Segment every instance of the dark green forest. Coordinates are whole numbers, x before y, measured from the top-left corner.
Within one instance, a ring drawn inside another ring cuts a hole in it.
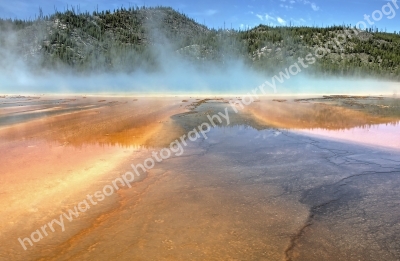
[[[4,50],[21,56],[34,69],[47,69],[68,68],[80,73],[101,71],[130,72],[137,70],[157,71],[160,67],[160,58],[166,51],[169,57],[185,58],[200,66],[205,65],[210,62],[228,65],[231,59],[240,59],[248,66],[265,73],[275,73],[310,53],[314,53],[317,48],[325,48],[328,52],[313,65],[313,69],[307,72],[316,76],[357,76],[368,75],[374,77],[393,80],[400,80],[400,34],[384,33],[376,28],[360,32],[350,25],[345,25],[326,27],[273,27],[264,25],[248,30],[240,30],[221,28],[208,28],[187,16],[168,7],[132,7],[106,11],[82,12],[77,8],[71,8],[62,12],[55,10],[54,14],[43,16],[41,9],[37,18],[33,20],[0,19],[0,57],[4,55]]]

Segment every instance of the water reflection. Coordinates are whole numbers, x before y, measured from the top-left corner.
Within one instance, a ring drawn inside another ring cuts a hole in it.
[[[318,102],[316,103],[306,102],[308,103],[294,102],[295,101],[281,103],[270,101],[263,101],[265,102],[256,103],[250,106],[248,110],[260,121],[264,123],[278,128],[297,129],[315,129],[338,130],[348,130],[356,127],[361,128],[369,128],[378,124],[392,124],[397,125],[400,120],[400,113],[394,114],[387,113],[391,108],[373,106],[381,110],[370,112],[368,106],[362,105],[367,109],[356,109],[343,105],[323,103]]]
[[[163,145],[163,141],[168,139],[172,132],[180,131],[167,123],[170,116],[182,110],[176,99],[154,99],[112,98],[80,97],[75,99],[65,99],[43,100],[35,99],[26,101],[27,98],[11,99],[0,108],[0,141],[4,143],[19,140],[47,140],[51,142],[81,148],[85,145],[113,146],[128,147],[145,147]],[[151,141],[151,136],[159,136]]]
[[[0,107],[0,142],[8,142],[19,140],[46,140],[52,143],[79,148],[86,146],[116,146],[124,148],[149,148],[166,146],[173,140],[204,123],[209,121],[208,116],[223,112],[225,108],[229,108],[230,120],[230,127],[238,125],[248,125],[260,130],[272,128],[295,130],[304,134],[328,137],[371,144],[376,144],[380,139],[383,146],[397,147],[396,143],[391,144],[390,139],[397,139],[398,126],[400,122],[399,101],[394,99],[359,97],[350,97],[336,98],[328,97],[307,99],[261,100],[246,107],[238,114],[233,111],[229,103],[210,100],[201,104],[189,113],[178,114],[184,111],[184,106],[196,100],[189,101],[178,99],[159,99],[151,98],[145,99],[98,97],[84,97],[44,99],[25,97],[4,100]],[[379,136],[385,134],[385,139]],[[375,131],[368,131],[371,127]]]
[[[311,129],[295,130],[294,132],[310,136],[331,139],[348,142],[357,143],[374,146],[391,148],[400,150],[400,125],[398,121],[393,123],[382,124],[374,125],[364,126],[341,130],[332,130],[319,128]]]
[[[286,129],[296,133],[316,137],[332,139],[343,141],[390,148],[400,149],[400,115],[398,111],[398,107],[399,101],[394,99],[372,98],[351,98],[333,99],[330,97],[324,97],[320,99],[306,99],[294,101],[282,102],[264,101],[253,105],[248,109],[259,121],[277,128]]]

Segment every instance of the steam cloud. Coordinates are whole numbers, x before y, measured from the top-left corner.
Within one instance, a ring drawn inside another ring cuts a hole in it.
[[[49,94],[66,93],[105,94],[160,95],[199,94],[245,94],[272,77],[268,72],[261,72],[254,70],[242,60],[236,57],[225,57],[224,63],[205,62],[201,67],[176,52],[176,44],[163,37],[159,31],[154,31],[152,36],[161,38],[158,42],[163,44],[153,44],[151,48],[153,53],[157,55],[158,70],[151,72],[141,69],[131,72],[99,72],[84,74],[79,74],[66,67],[60,66],[52,70],[39,70],[41,56],[22,55],[21,49],[16,49],[15,46],[21,46],[21,40],[16,31],[0,31],[0,93],[7,94],[38,94],[45,93]],[[281,83],[277,84],[277,94],[285,95],[292,94],[351,94],[389,94],[399,92],[400,88],[398,83],[385,82],[366,78],[362,79],[324,78],[314,78],[307,75],[313,70],[311,66],[297,75],[293,76]],[[22,44],[23,47],[32,48],[32,46]],[[270,88],[271,95],[275,94]],[[156,24],[150,27],[157,28]]]

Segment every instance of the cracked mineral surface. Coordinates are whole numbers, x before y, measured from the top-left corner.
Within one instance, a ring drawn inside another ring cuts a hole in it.
[[[191,97],[163,98],[75,97],[3,97],[0,102],[0,260],[272,260],[292,261],[335,260],[357,261],[362,260],[400,260],[400,129],[397,108],[389,112],[390,106],[396,108],[398,101],[391,99],[340,96],[297,101],[287,97],[285,101],[261,100],[242,109],[229,105],[233,97],[199,99]],[[173,155],[137,177],[130,187],[123,187],[69,221],[64,218],[64,232],[58,224],[44,234],[42,227],[69,210],[128,171],[132,171],[131,164],[143,164],[154,152],[168,147],[169,143],[196,128],[218,113],[229,113],[229,123],[222,117],[210,131],[193,141],[186,137],[182,155]],[[34,232],[32,246],[25,240],[26,251],[17,239],[31,239]]]

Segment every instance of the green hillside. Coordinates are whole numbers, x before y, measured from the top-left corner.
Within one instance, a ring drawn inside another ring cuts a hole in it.
[[[159,69],[162,52],[167,53],[169,58],[173,57],[189,59],[195,64],[201,65],[210,61],[227,65],[231,59],[242,59],[248,66],[267,73],[275,73],[310,53],[315,53],[316,48],[323,48],[328,52],[316,62],[308,73],[318,76],[332,75],[347,76],[367,75],[385,79],[400,80],[400,35],[369,30],[361,32],[349,26],[338,26],[323,28],[301,27],[273,27],[262,25],[246,31],[207,28],[187,16],[167,7],[141,8],[134,8],[88,13],[73,9],[65,12],[56,12],[50,16],[40,15],[35,21],[9,20],[0,20],[0,56],[14,54],[19,56],[34,69],[44,69],[69,68],[78,72],[99,71],[122,71],[131,72],[139,69],[153,71]]]

